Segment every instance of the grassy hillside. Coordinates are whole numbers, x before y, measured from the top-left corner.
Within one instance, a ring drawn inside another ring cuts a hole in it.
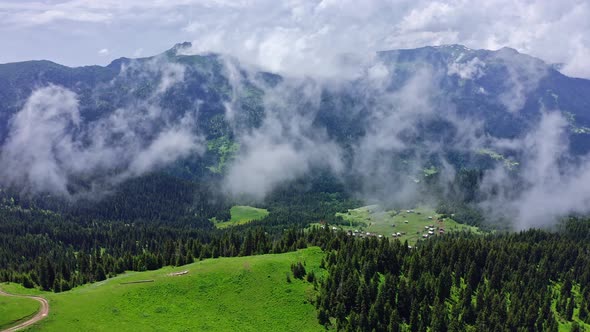
[[[263,218],[269,214],[269,213],[266,209],[262,209],[249,206],[233,206],[230,211],[231,213],[231,219],[228,221],[215,223],[217,228],[226,228],[232,226],[238,225],[245,224],[253,220],[258,220]]]
[[[319,248],[309,248],[292,253],[233,258],[223,258],[207,260],[175,268],[165,268],[155,271],[129,273],[98,283],[83,286],[64,293],[41,293],[50,301],[50,316],[30,330],[55,331],[257,331],[321,331],[322,327],[318,324],[314,305],[310,302],[314,297],[315,292],[312,284],[291,277],[291,283],[287,282],[286,274],[291,273],[290,264],[300,262],[305,263],[307,270],[314,270],[321,274],[319,266],[323,253]],[[1,288],[14,293],[26,293],[31,291],[14,284],[3,284]],[[173,276],[168,274],[187,270],[188,274]],[[146,283],[128,283],[142,280],[154,280]]]
[[[13,326],[22,321],[23,321],[32,316],[39,310],[40,304],[35,300],[27,298],[18,298],[14,297],[0,296],[0,330]]]
[[[220,137],[209,141],[207,145],[208,150],[215,152],[218,156],[217,164],[208,167],[209,170],[214,173],[219,174],[223,173],[224,170],[227,165],[227,163],[239,149],[239,144],[232,141],[229,137],[225,136]]]
[[[458,223],[451,218],[446,218],[442,220],[441,215],[437,214],[431,208],[423,207],[409,208],[401,211],[385,210],[377,205],[371,205],[349,210],[347,213],[336,213],[348,224],[340,225],[343,230],[358,230],[365,233],[368,232],[392,238],[392,233],[403,233],[399,238],[402,242],[406,240],[410,243],[414,243],[423,238],[423,234],[428,234],[428,226],[433,226],[435,235],[439,234],[439,229],[443,229],[445,233],[465,231],[479,232],[478,228],[471,226]]]

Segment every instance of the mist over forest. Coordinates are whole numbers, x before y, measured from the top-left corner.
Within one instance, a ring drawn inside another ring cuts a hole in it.
[[[590,330],[590,4],[583,0],[394,1],[302,0],[172,0],[168,1],[110,0],[5,0],[0,2],[0,213],[0,331],[27,329],[54,331],[390,331],[394,332],[530,331],[583,331]]]
[[[115,60],[106,67],[66,67],[45,61],[2,65],[10,96],[2,103],[4,122],[1,158],[3,184],[25,194],[49,193],[73,201],[81,198],[99,200],[127,180],[155,172],[166,172],[187,179],[202,179],[216,184],[217,190],[226,198],[262,201],[270,192],[284,185],[324,172],[343,185],[347,194],[366,203],[379,203],[391,207],[420,202],[436,203],[447,199],[462,200],[481,212],[488,221],[509,220],[518,229],[551,224],[568,215],[587,213],[589,193],[585,185],[589,173],[587,127],[590,120],[586,112],[590,82],[565,76],[541,60],[505,47],[496,51],[474,50],[458,45],[379,52],[365,59],[349,59],[341,73],[326,75],[271,73],[226,54],[193,54],[192,43],[182,43],[161,54],[149,58]],[[460,188],[456,185],[463,171],[478,171],[475,188]]]

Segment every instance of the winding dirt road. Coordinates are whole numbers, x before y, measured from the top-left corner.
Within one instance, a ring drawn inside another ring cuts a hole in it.
[[[37,313],[37,314],[30,319],[17,325],[1,331],[2,332],[11,332],[19,330],[29,326],[47,317],[49,313],[49,304],[47,300],[41,297],[35,296],[16,295],[7,293],[0,289],[0,295],[3,296],[29,298],[33,299],[37,301],[41,304],[41,309]]]

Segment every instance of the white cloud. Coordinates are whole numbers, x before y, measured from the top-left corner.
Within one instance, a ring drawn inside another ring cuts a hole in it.
[[[524,161],[522,168],[526,170],[520,179],[520,185],[523,189],[518,191],[514,189],[514,175],[501,168],[488,172],[484,178],[484,190],[493,188],[499,193],[481,204],[491,216],[498,216],[509,217],[514,223],[514,227],[518,229],[526,229],[532,227],[542,227],[553,223],[560,218],[565,217],[572,213],[586,214],[590,212],[590,189],[587,185],[590,180],[590,156],[586,156],[577,162],[572,162],[567,158],[568,152],[567,136],[568,124],[559,111],[543,112],[537,127],[523,138],[500,143],[523,153]]]
[[[144,49],[143,48],[140,48],[136,49],[133,53],[133,57],[137,58],[142,56],[144,52]]]
[[[101,56],[105,56],[109,55],[109,50],[105,48],[101,49],[98,52],[99,55]]]
[[[62,87],[52,85],[35,90],[28,98],[23,108],[13,116],[8,125],[7,137],[0,150],[0,182],[4,185],[18,184],[24,191],[57,193],[66,197],[100,194],[125,180],[163,167],[192,154],[199,155],[204,152],[204,143],[198,131],[194,117],[198,109],[188,111],[179,119],[171,118],[159,99],[173,84],[180,84],[184,79],[184,67],[158,58],[151,61],[139,64],[134,62],[123,70],[120,75],[125,76],[129,70],[137,70],[160,81],[154,93],[140,100],[136,100],[94,121],[82,121],[78,105],[78,96],[72,91]],[[90,184],[91,189],[74,187],[79,179],[86,179]]]
[[[590,46],[582,42],[578,42],[570,51],[570,59],[565,65],[562,69],[562,72],[568,75],[590,78],[590,67],[589,63],[590,55]],[[581,39],[578,35],[577,39]]]
[[[485,63],[480,60],[480,59],[476,57],[471,60],[466,62],[455,62],[449,65],[447,73],[450,75],[456,75],[463,79],[475,79],[480,77],[483,73],[483,68],[485,67]]]
[[[282,83],[273,88],[264,88],[265,117],[261,126],[253,130],[237,131],[240,151],[236,158],[230,165],[224,181],[224,188],[233,194],[247,194],[260,200],[278,185],[301,177],[316,167],[332,170],[337,175],[343,168],[341,147],[327,137],[325,131],[312,125],[319,108],[321,93],[321,88],[316,82],[295,80]],[[239,90],[240,82],[234,77],[231,83]],[[238,121],[230,116],[229,121]],[[231,105],[227,105],[231,111]]]
[[[236,1],[202,0],[142,1],[138,0],[118,1],[72,0],[41,2],[12,0],[0,3],[0,35],[10,39],[11,34],[5,32],[20,29],[24,38],[51,27],[49,38],[65,52],[71,50],[71,40],[84,33],[108,39],[110,45],[116,45],[117,49],[131,56],[139,46],[130,42],[141,36],[142,48],[152,52],[185,39],[192,39],[196,51],[214,51],[227,53],[270,70],[303,75],[331,76],[343,69],[342,64],[352,59],[357,62],[378,50],[456,43],[464,44],[469,47],[497,49],[506,46],[537,56],[551,63],[563,63],[565,74],[589,78],[590,20],[590,3],[585,0],[492,0],[481,2],[458,0],[369,0],[365,1],[291,0],[285,1],[263,0]],[[18,52],[36,56],[44,51],[33,46],[37,43],[21,43],[25,49]],[[343,59],[342,54],[350,55]]]
[[[292,1],[280,2],[260,0],[251,2],[239,10],[218,11],[213,15],[204,15],[196,24],[188,25],[187,29],[194,33],[195,51],[215,51],[229,53],[273,71],[320,76],[340,74],[343,68],[342,54],[356,55],[351,59],[364,59],[371,53],[378,50],[456,43],[463,44],[472,48],[488,48],[497,49],[506,46],[540,57],[551,63],[565,63],[568,75],[587,76],[588,60],[583,56],[590,43],[586,32],[590,27],[590,20],[583,19],[590,17],[590,5],[584,1],[566,0],[557,4],[553,1],[497,0],[483,2],[469,2],[457,0],[435,1],[411,1],[407,0],[387,1]]]
[[[66,132],[80,123],[80,115],[78,109],[78,101],[74,92],[53,86],[34,91],[21,111],[14,116],[10,124],[11,130],[0,156],[3,178],[18,183],[22,183],[41,191],[67,192],[67,183],[64,179],[65,173],[62,167],[64,151],[71,150],[73,144],[71,135]]]

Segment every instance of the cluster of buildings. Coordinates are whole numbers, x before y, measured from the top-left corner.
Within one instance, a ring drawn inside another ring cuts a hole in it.
[[[376,233],[359,231],[360,230],[355,229],[354,231],[349,231],[347,232],[349,236],[353,236],[362,238],[367,237],[374,237],[383,238],[383,235],[377,234]]]
[[[422,238],[426,239],[433,236],[443,234],[445,233],[444,224],[445,218],[439,218],[431,216],[425,216],[423,219],[433,221],[434,223],[424,227],[424,232],[422,232]],[[358,229],[353,230],[348,230],[346,235],[355,237],[364,238],[374,237],[383,238],[384,236],[376,233],[363,231]],[[396,238],[400,238],[406,234],[406,232],[393,232],[390,237]],[[421,214],[421,212],[413,210],[404,210],[408,214],[413,213],[417,214]],[[340,228],[334,226],[330,226],[333,231],[340,229]],[[402,221],[406,224],[408,224],[409,220]],[[392,223],[391,227],[396,227],[396,225]],[[418,230],[417,234],[421,234],[420,230]],[[401,216],[404,217],[403,210]],[[324,228],[323,224],[321,228]]]
[[[440,227],[436,227],[436,229],[434,225],[427,225],[429,226],[425,226],[425,231],[428,233],[424,233],[422,236],[423,238],[427,238],[434,235],[436,230],[439,234],[444,234],[444,228]]]

